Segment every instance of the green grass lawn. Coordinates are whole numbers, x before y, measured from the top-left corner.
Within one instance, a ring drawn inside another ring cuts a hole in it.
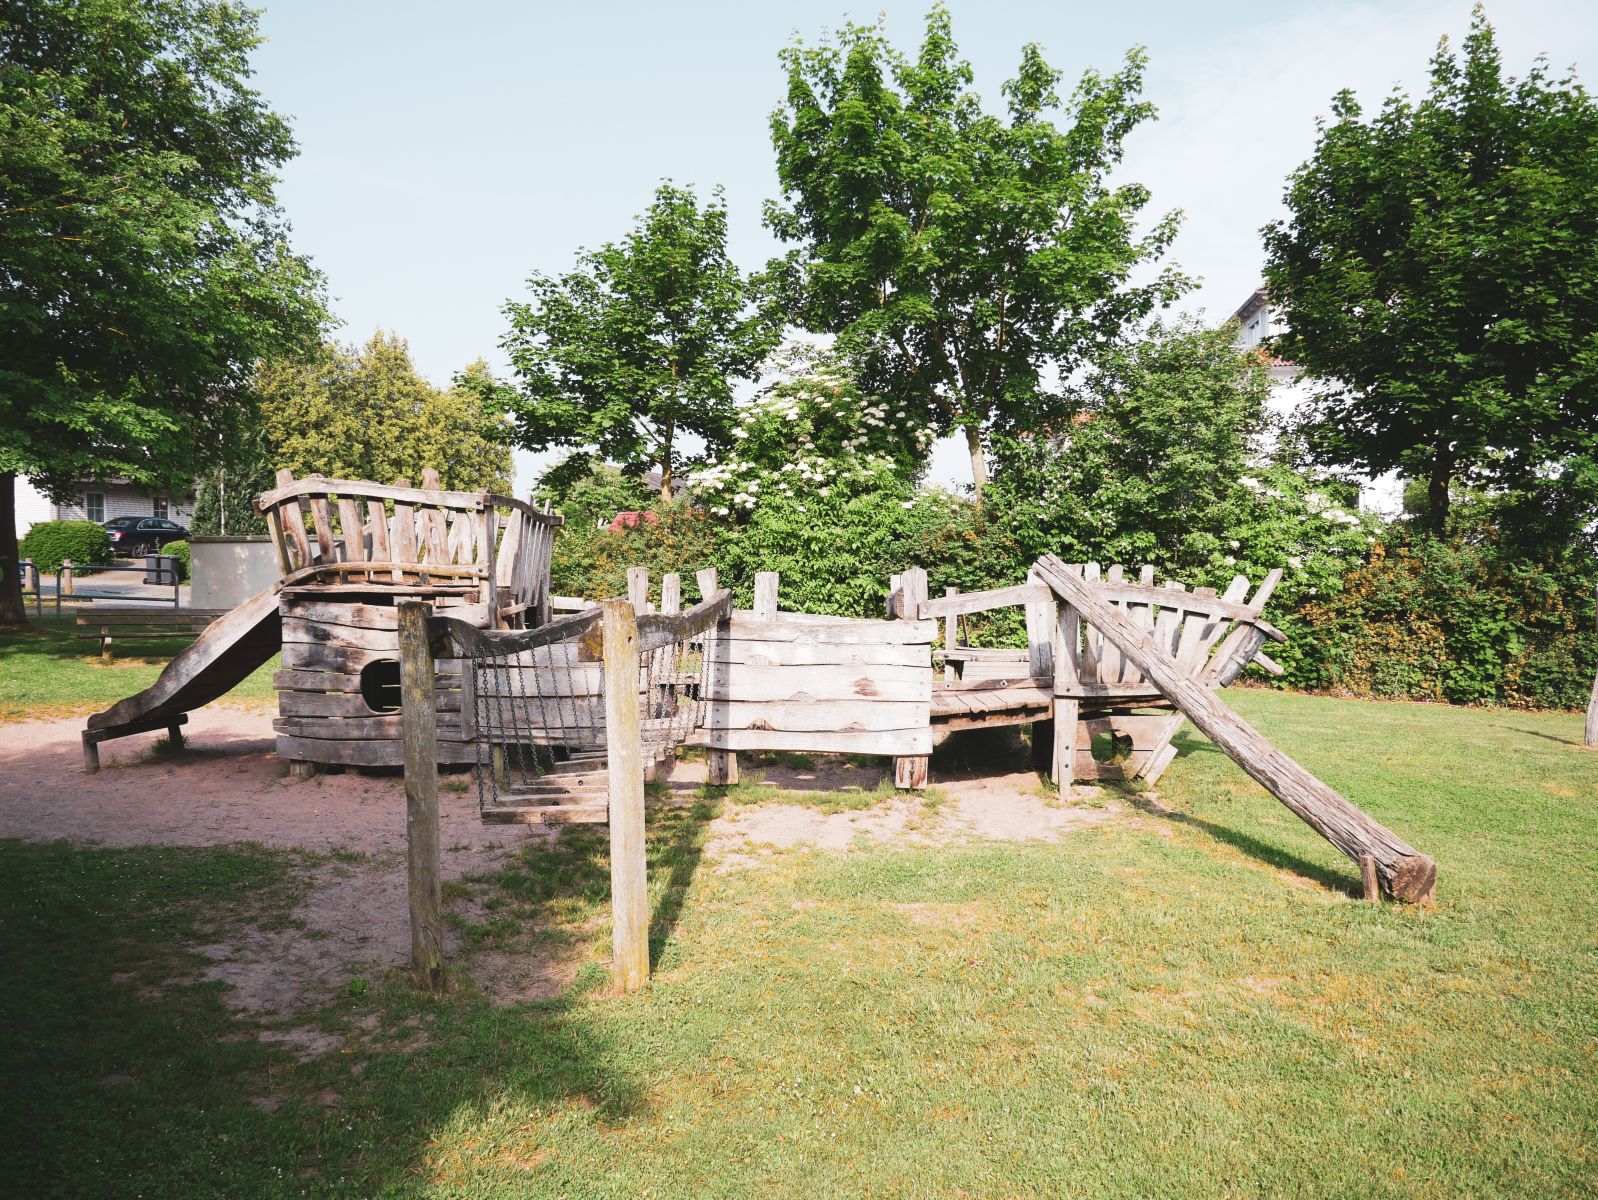
[[[166,661],[187,643],[173,638],[117,638],[113,644],[113,661],[105,664],[100,660],[98,641],[78,636],[95,630],[77,626],[72,616],[33,618],[26,629],[0,629],[0,722],[74,715],[101,710],[153,683]],[[275,657],[231,692],[231,699],[272,700],[271,675],[279,661]]]
[[[1439,862],[1438,902],[1427,909],[1357,901],[1358,871],[1192,734],[1159,790],[1164,813],[1123,797],[1128,817],[1047,843],[782,852],[751,868],[715,872],[699,856],[720,797],[650,814],[656,974],[648,992],[622,1000],[605,994],[605,831],[580,826],[473,885],[489,912],[468,930],[472,945],[574,954],[586,964],[558,999],[497,1009],[464,986],[442,1001],[421,1000],[397,977],[312,1018],[349,1033],[346,1049],[303,1064],[250,1038],[182,946],[245,914],[280,921],[292,897],[297,861],[255,850],[72,850],[59,846],[0,845],[0,1012],[6,1046],[0,1117],[11,1144],[6,1181],[22,1195],[531,1197],[968,1196],[1593,1196],[1598,1181],[1598,754],[1581,749],[1579,716],[1356,702],[1244,690],[1228,699],[1282,747]]]

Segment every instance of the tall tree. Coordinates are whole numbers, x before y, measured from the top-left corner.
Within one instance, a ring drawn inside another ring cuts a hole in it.
[[[387,483],[403,477],[417,483],[424,468],[437,468],[447,489],[508,491],[512,469],[508,422],[481,398],[498,390],[484,363],[472,363],[449,391],[434,387],[416,372],[404,339],[379,331],[361,348],[326,344],[314,358],[264,362],[258,375],[263,441],[272,469],[285,467],[300,475],[315,473],[337,478],[369,479]]]
[[[520,380],[520,394],[506,398],[522,445],[528,448],[575,447],[630,469],[659,467],[661,496],[669,499],[683,459],[681,437],[694,434],[713,450],[727,446],[735,419],[731,382],[756,377],[762,360],[781,338],[781,315],[758,279],[746,279],[726,253],[727,213],[720,189],[702,209],[693,191],[663,183],[636,228],[623,239],[579,256],[577,269],[557,278],[536,273],[529,278],[532,301],[505,305],[512,327],[502,343]],[[580,455],[566,460],[571,469],[580,468]]]
[[[1550,473],[1589,477],[1598,419],[1598,105],[1573,79],[1551,82],[1541,61],[1520,81],[1505,75],[1492,28],[1478,6],[1459,59],[1444,39],[1432,61],[1429,94],[1417,103],[1396,92],[1369,121],[1348,90],[1334,98],[1331,123],[1322,122],[1314,154],[1288,179],[1288,218],[1265,228],[1268,288],[1289,327],[1277,349],[1324,382],[1309,433],[1320,460],[1378,473],[1394,469],[1427,482],[1429,518],[1441,529],[1455,480],[1510,487],[1535,486]]]
[[[249,85],[249,52],[260,42],[254,12],[223,0],[32,0],[0,11],[0,450],[0,623],[22,621],[13,492],[19,474],[59,496],[81,479],[123,475],[153,488],[185,489],[205,462],[217,454],[232,413],[250,403],[247,383],[257,357],[313,340],[324,319],[317,272],[290,251],[273,192],[274,172],[296,152],[288,127]]]
[[[789,94],[770,122],[785,203],[768,204],[767,223],[780,238],[805,244],[787,262],[801,286],[801,310],[810,328],[839,334],[840,348],[860,363],[865,390],[915,407],[942,433],[964,430],[978,496],[988,479],[983,437],[993,429],[1027,427],[1052,405],[1044,383],[1054,371],[1062,378],[1159,305],[1173,301],[1188,285],[1178,271],[1166,265],[1144,283],[1130,282],[1136,269],[1159,260],[1177,231],[1176,213],[1138,229],[1150,192],[1138,183],[1109,184],[1126,137],[1155,112],[1140,96],[1145,58],[1135,50],[1113,76],[1087,71],[1067,103],[1056,90],[1062,74],[1045,63],[1038,45],[1024,46],[1017,76],[1003,86],[1008,119],[985,113],[954,43],[949,12],[941,5],[931,10],[919,56],[910,61],[890,47],[880,27],[850,25],[818,48],[796,43],[781,53]]]

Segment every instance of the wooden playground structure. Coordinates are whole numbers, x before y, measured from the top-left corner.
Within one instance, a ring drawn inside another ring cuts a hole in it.
[[[648,572],[630,571],[627,595],[555,619],[549,567],[559,515],[491,492],[447,492],[431,470],[416,487],[279,474],[278,487],[260,497],[283,577],[206,628],[145,691],[89,718],[83,736],[86,770],[96,770],[101,741],[163,727],[177,738],[189,711],[222,695],[279,651],[277,749],[296,775],[328,767],[405,767],[417,964],[427,979],[441,971],[437,867],[437,772],[440,764],[472,766],[485,822],[610,823],[619,987],[639,987],[648,973],[643,854],[643,778],[685,743],[705,747],[710,784],[736,783],[739,751],[778,750],[889,756],[897,787],[924,787],[934,742],[959,729],[1031,724],[1036,765],[1065,790],[1080,779],[1159,778],[1177,755],[1174,736],[1187,719],[1283,803],[1360,866],[1366,894],[1421,902],[1433,895],[1435,864],[1281,753],[1217,698],[1252,663],[1279,673],[1263,646],[1284,636],[1262,617],[1280,571],[1255,584],[1238,575],[1224,591],[1155,582],[1152,571],[1039,558],[1022,583],[989,591],[929,598],[926,571],[913,567],[890,580],[882,619],[856,619],[781,610],[777,574],[756,575],[752,609],[737,609],[711,569],[696,573],[700,602],[684,611],[680,575],[664,575],[652,604]],[[965,645],[960,619],[1008,608],[1024,610],[1027,646],[1007,649]],[[1096,738],[1114,752],[1095,756]]]

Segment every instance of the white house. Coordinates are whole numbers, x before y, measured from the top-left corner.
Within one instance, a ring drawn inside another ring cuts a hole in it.
[[[81,481],[74,485],[76,496],[68,503],[53,502],[25,479],[18,477],[15,487],[16,533],[20,539],[34,523],[59,519],[92,521],[98,524],[118,516],[152,516],[163,517],[187,525],[193,516],[194,494],[191,489],[181,496],[154,495],[123,477],[100,481]]]
[[[1285,332],[1286,326],[1272,308],[1266,291],[1262,287],[1255,290],[1233,315],[1240,325],[1236,344],[1242,349],[1253,349],[1271,337]],[[1268,406],[1275,415],[1286,416],[1307,405],[1314,394],[1311,382],[1297,365],[1271,355],[1269,371],[1272,385]],[[1402,510],[1403,482],[1395,471],[1376,478],[1361,479],[1359,502],[1361,509],[1391,516]]]

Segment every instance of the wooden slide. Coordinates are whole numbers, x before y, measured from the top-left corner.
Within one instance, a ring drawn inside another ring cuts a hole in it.
[[[168,662],[155,684],[88,718],[83,738],[86,771],[98,771],[98,743],[123,736],[165,728],[175,733],[186,720],[186,713],[226,694],[277,653],[281,645],[281,619],[279,613],[279,584],[274,583],[210,625],[197,639]]]

